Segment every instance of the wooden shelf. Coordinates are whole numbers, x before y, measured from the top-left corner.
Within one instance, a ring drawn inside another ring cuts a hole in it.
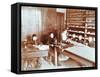
[[[95,33],[87,33],[87,35],[95,36]]]
[[[84,34],[84,32],[80,31],[76,31],[68,30],[68,32],[79,33],[80,34]]]
[[[95,29],[95,27],[91,27],[79,26],[69,26],[69,28],[77,28],[88,29]]]
[[[87,27],[87,29],[94,29],[95,31],[95,27],[89,28],[91,27]]]
[[[81,28],[85,29],[85,27],[81,26],[70,26],[68,27],[75,28]]]
[[[67,25],[65,26],[71,26],[69,25],[74,26],[76,26],[77,23],[77,26],[82,26],[80,25],[84,26],[86,25],[81,25],[84,23],[80,22],[81,23],[77,22],[79,23],[75,22],[72,22],[66,21],[67,23],[66,22]]]
[[[79,18],[86,17],[90,18],[91,17],[95,17],[95,15],[71,15],[70,17],[70,15],[66,17],[71,18]]]
[[[89,21],[80,21],[74,20],[70,20],[69,23],[88,23],[88,24],[92,22]]]
[[[66,16],[67,20],[66,18],[66,23],[69,35],[67,36],[73,37],[72,34],[73,34],[77,35],[77,39],[79,35],[82,35],[84,40],[84,45],[85,43],[88,39],[88,37],[95,37],[95,32],[94,34],[95,30],[95,11],[91,10],[84,10],[76,9],[78,10],[74,9],[68,9],[66,12]]]

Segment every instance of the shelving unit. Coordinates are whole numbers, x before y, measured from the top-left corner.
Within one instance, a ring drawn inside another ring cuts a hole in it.
[[[67,9],[66,12],[66,25],[68,33],[68,37],[71,38],[69,37],[74,38],[80,39],[79,38],[81,35],[81,40],[83,40],[83,44],[90,46],[89,45],[90,41],[94,42],[95,45],[95,11],[91,10],[87,10],[77,9]],[[92,46],[90,47],[92,47],[96,46],[94,45]],[[72,36],[75,35],[74,37]]]

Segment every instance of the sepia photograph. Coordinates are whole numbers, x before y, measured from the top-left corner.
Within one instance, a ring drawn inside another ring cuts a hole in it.
[[[39,70],[54,69],[76,68],[91,67],[95,67],[96,65],[95,45],[95,41],[96,35],[95,35],[96,15],[95,10],[91,9],[64,8],[43,7],[41,7],[23,6],[21,6],[21,52],[21,71]]]

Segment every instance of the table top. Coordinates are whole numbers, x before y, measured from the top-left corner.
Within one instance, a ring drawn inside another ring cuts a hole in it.
[[[26,54],[24,51],[23,54],[24,57],[25,55],[28,56],[39,57],[48,56],[48,54],[49,46],[47,45],[35,45],[33,46],[39,49],[35,51],[34,49],[26,48],[27,53],[26,51]],[[22,49],[23,52],[24,50]]]
[[[49,45],[34,45],[34,47],[38,48],[40,50],[49,50]]]
[[[65,50],[70,51],[68,52],[74,53],[74,54],[89,60],[95,62],[95,48],[92,48],[80,43],[78,43],[74,41],[69,41],[75,45],[73,47],[65,48]]]

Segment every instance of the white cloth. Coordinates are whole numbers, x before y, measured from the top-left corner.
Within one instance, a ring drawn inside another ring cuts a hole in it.
[[[67,39],[67,30],[66,30],[62,32],[61,35],[62,41],[66,41]]]

